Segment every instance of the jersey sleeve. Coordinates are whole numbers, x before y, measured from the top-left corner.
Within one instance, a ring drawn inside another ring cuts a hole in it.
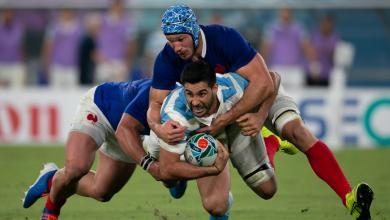
[[[222,40],[226,41],[224,45],[229,45],[223,47],[224,52],[225,56],[229,59],[231,64],[232,64],[231,67],[230,71],[235,72],[242,67],[246,65],[253,59],[257,52],[256,51],[250,44],[240,33],[235,30],[231,28],[227,28],[225,33]]]
[[[159,53],[155,61],[153,73],[152,83],[152,87],[156,89],[165,90],[172,90],[175,88],[175,84],[178,79],[177,80],[177,75],[181,76],[180,75],[178,68],[175,68],[175,62],[176,62],[172,56],[169,51],[169,45],[165,45],[164,49]]]
[[[125,113],[129,114],[137,120],[143,125],[145,129],[149,128],[147,121],[147,112],[149,100],[149,87],[143,87],[138,93],[131,102],[127,105],[125,109]]]

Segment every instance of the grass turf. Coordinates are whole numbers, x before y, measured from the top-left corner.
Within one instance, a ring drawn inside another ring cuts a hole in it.
[[[253,219],[285,219],[294,220],[315,219],[319,220],[326,219],[338,220],[351,218],[334,192],[312,172],[304,155],[300,154],[293,156],[278,153],[276,157],[276,170],[278,181],[278,192],[273,199],[266,201],[259,198],[250,190],[232,167],[232,189],[234,200],[230,219],[238,219],[242,220]],[[208,215],[202,208],[195,182],[191,181],[184,197],[179,200],[173,200],[161,183],[155,181],[140,168],[136,172],[124,188],[107,203],[101,203],[91,199],[78,196],[72,196],[62,210],[61,219],[81,219],[85,220],[106,219],[166,220],[183,219],[193,220],[208,219]],[[21,200],[24,192],[37,176],[44,162],[53,161],[63,166],[64,148],[36,147],[0,147],[0,197],[1,201],[0,212],[0,219],[4,220],[13,219],[38,219],[44,204],[45,200],[41,199],[34,206],[23,210]],[[390,149],[378,149],[374,150],[343,150],[335,153],[338,160],[350,182],[353,186],[362,180],[368,183],[374,188],[375,198],[371,209],[372,218],[381,220],[390,219],[390,159]]]

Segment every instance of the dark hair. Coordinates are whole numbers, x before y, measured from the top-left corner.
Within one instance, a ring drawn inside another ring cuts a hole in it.
[[[198,60],[198,61],[193,62],[186,65],[181,75],[181,79],[180,80],[183,85],[186,83],[194,84],[202,81],[207,83],[210,87],[214,85],[216,82],[216,75],[213,69],[212,68],[206,61],[202,60]]]

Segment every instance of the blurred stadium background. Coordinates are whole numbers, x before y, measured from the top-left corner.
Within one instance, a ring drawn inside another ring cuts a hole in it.
[[[297,42],[307,41],[311,49],[319,49],[318,54],[331,54],[329,76],[324,78],[328,85],[315,85],[307,82],[308,74],[315,72],[321,59],[301,51],[301,56],[296,58],[300,62],[289,65],[271,65],[271,58],[265,57],[270,68],[277,70],[282,76],[285,87],[298,102],[303,118],[318,137],[329,143],[353,185],[362,180],[369,182],[376,191],[373,216],[377,219],[390,219],[390,191],[386,183],[390,181],[389,163],[390,131],[390,4],[389,0],[353,1],[275,0],[271,1],[259,0],[216,0],[212,1],[128,0],[119,1],[109,0],[2,0],[0,4],[0,166],[2,176],[0,180],[0,196],[4,205],[0,210],[0,219],[35,219],[41,207],[36,205],[32,210],[22,210],[18,200],[24,188],[34,179],[42,163],[51,160],[63,164],[63,148],[70,122],[80,97],[90,87],[104,81],[136,79],[151,76],[154,58],[165,42],[159,28],[161,14],[168,6],[178,2],[185,3],[195,9],[201,24],[218,23],[237,28],[262,55],[267,52],[264,46],[270,40],[269,30],[278,18],[281,9],[291,8],[292,19],[301,29]],[[266,219],[345,219],[349,217],[327,187],[312,175],[302,155],[294,158],[279,156],[277,163],[280,190],[277,197],[271,201],[259,201],[243,184],[237,175],[233,176],[233,190],[236,199],[233,210],[233,219],[252,219],[262,217]],[[95,219],[99,216],[104,219],[198,219],[207,217],[202,211],[195,188],[191,188],[183,202],[171,201],[163,188],[142,172],[138,172],[135,179],[111,202],[104,205],[88,199],[73,198],[68,208],[64,209],[64,219],[78,219],[80,215],[88,219]],[[333,19],[333,31],[340,39],[333,45],[327,41],[314,41],[311,36],[320,26],[320,20],[327,14]],[[144,186],[144,179],[150,186]]]

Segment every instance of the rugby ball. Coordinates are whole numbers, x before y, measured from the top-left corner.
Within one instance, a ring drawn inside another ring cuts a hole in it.
[[[209,166],[213,165],[216,159],[217,155],[217,145],[216,141],[211,135],[203,133],[199,133],[194,135],[188,139],[185,150],[184,155],[185,158],[187,162],[197,166]]]

